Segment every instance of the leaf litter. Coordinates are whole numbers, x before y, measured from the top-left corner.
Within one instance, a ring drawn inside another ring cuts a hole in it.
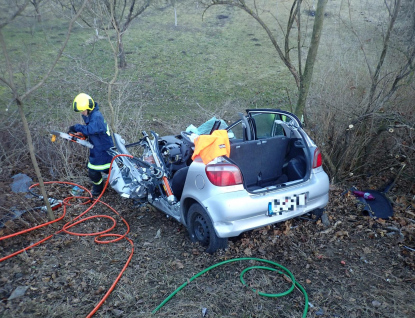
[[[415,315],[414,293],[415,285],[415,212],[412,194],[398,189],[390,195],[394,203],[394,216],[387,220],[375,219],[363,214],[353,197],[342,195],[347,186],[332,186],[327,213],[328,225],[312,217],[308,220],[299,218],[271,226],[250,231],[230,240],[228,248],[213,255],[206,254],[201,246],[191,243],[185,227],[149,206],[135,207],[133,202],[123,199],[110,189],[103,198],[127,220],[131,228],[129,236],[135,243],[135,252],[131,262],[114,291],[97,313],[96,317],[148,317],[153,309],[179,286],[200,271],[220,261],[247,256],[272,260],[288,268],[305,288],[313,306],[309,308],[310,316],[365,317],[411,317]],[[130,246],[122,241],[114,244],[96,245],[91,237],[78,237],[62,233],[45,243],[13,258],[0,263],[0,317],[85,317],[99,301],[117,276],[129,254]],[[179,293],[158,312],[159,317],[196,317],[204,314],[209,317],[299,317],[302,311],[303,295],[297,291],[283,298],[273,299],[260,297],[239,283],[239,273],[250,264],[231,264],[199,277]],[[288,283],[286,277],[260,271],[247,275],[247,284],[265,292],[282,292]],[[1,257],[34,242],[55,231],[42,229],[0,243]],[[1,236],[46,221],[46,216],[39,211],[22,216],[7,227],[1,229]],[[85,225],[85,232],[106,228],[106,221],[101,219]],[[21,202],[21,195],[7,198],[3,198],[1,203]],[[55,194],[65,197],[67,189],[55,189]],[[12,293],[20,289],[21,294],[13,300]],[[76,207],[73,214],[81,213],[81,207]],[[123,225],[119,222],[118,229],[123,234]],[[4,193],[10,194],[3,182]]]

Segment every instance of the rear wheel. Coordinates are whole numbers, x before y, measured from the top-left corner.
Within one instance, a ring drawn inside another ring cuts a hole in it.
[[[212,254],[217,250],[226,248],[228,240],[227,238],[219,238],[216,234],[211,220],[209,216],[203,207],[199,203],[194,203],[189,209],[187,221],[188,229],[190,237],[193,242],[199,242],[201,245],[206,247],[206,252]]]

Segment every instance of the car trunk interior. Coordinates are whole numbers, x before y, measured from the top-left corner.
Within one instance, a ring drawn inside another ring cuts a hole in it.
[[[303,179],[305,177],[307,169],[307,162],[304,150],[306,146],[302,139],[298,138],[291,138],[284,136],[274,136],[274,137],[258,140],[231,142],[230,158],[240,169],[243,176],[245,188],[249,191],[255,192],[268,187],[283,185]]]

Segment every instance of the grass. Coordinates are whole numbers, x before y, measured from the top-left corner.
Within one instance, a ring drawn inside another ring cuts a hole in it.
[[[119,81],[130,81],[129,98],[123,107],[137,107],[144,104],[144,117],[148,119],[157,118],[168,120],[185,111],[194,116],[200,111],[198,104],[210,112],[227,103],[238,104],[242,108],[283,106],[287,104],[286,88],[292,89],[292,79],[283,66],[278,65],[274,51],[263,31],[239,11],[226,8],[215,8],[210,10],[202,21],[202,9],[183,3],[178,3],[178,26],[174,27],[174,18],[172,8],[168,8],[163,11],[150,8],[131,27],[124,37],[124,44],[127,55],[128,68],[120,72]],[[41,108],[45,108],[57,100],[60,107],[66,107],[80,90],[86,90],[99,101],[106,105],[106,84],[112,77],[114,64],[111,50],[106,39],[91,42],[95,31],[76,25],[64,57],[60,61],[52,77],[37,96],[33,97],[34,104]],[[20,27],[9,29],[6,36],[11,50],[18,50],[18,45],[24,43],[29,49],[22,51],[14,56],[16,65],[18,60],[26,59],[30,67],[33,85],[37,78],[32,75],[41,76],[60,44],[65,33],[64,25],[53,33],[44,34],[39,26],[30,31],[25,24]],[[1,94],[1,100],[8,99],[7,94]],[[52,24],[52,20],[43,22],[45,25]],[[219,19],[219,14],[228,18]]]

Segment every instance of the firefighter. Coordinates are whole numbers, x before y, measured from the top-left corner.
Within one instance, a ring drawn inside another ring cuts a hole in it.
[[[82,93],[75,97],[73,104],[73,111],[81,113],[85,125],[77,124],[69,127],[69,132],[74,133],[79,132],[88,137],[94,147],[90,151],[88,166],[87,164],[90,179],[93,182],[92,195],[97,196],[101,194],[104,185],[102,176],[102,172],[107,173],[109,172],[110,164],[113,157],[106,152],[109,148],[113,147],[113,141],[109,131],[109,127],[99,109],[98,103],[96,103],[89,95]]]

